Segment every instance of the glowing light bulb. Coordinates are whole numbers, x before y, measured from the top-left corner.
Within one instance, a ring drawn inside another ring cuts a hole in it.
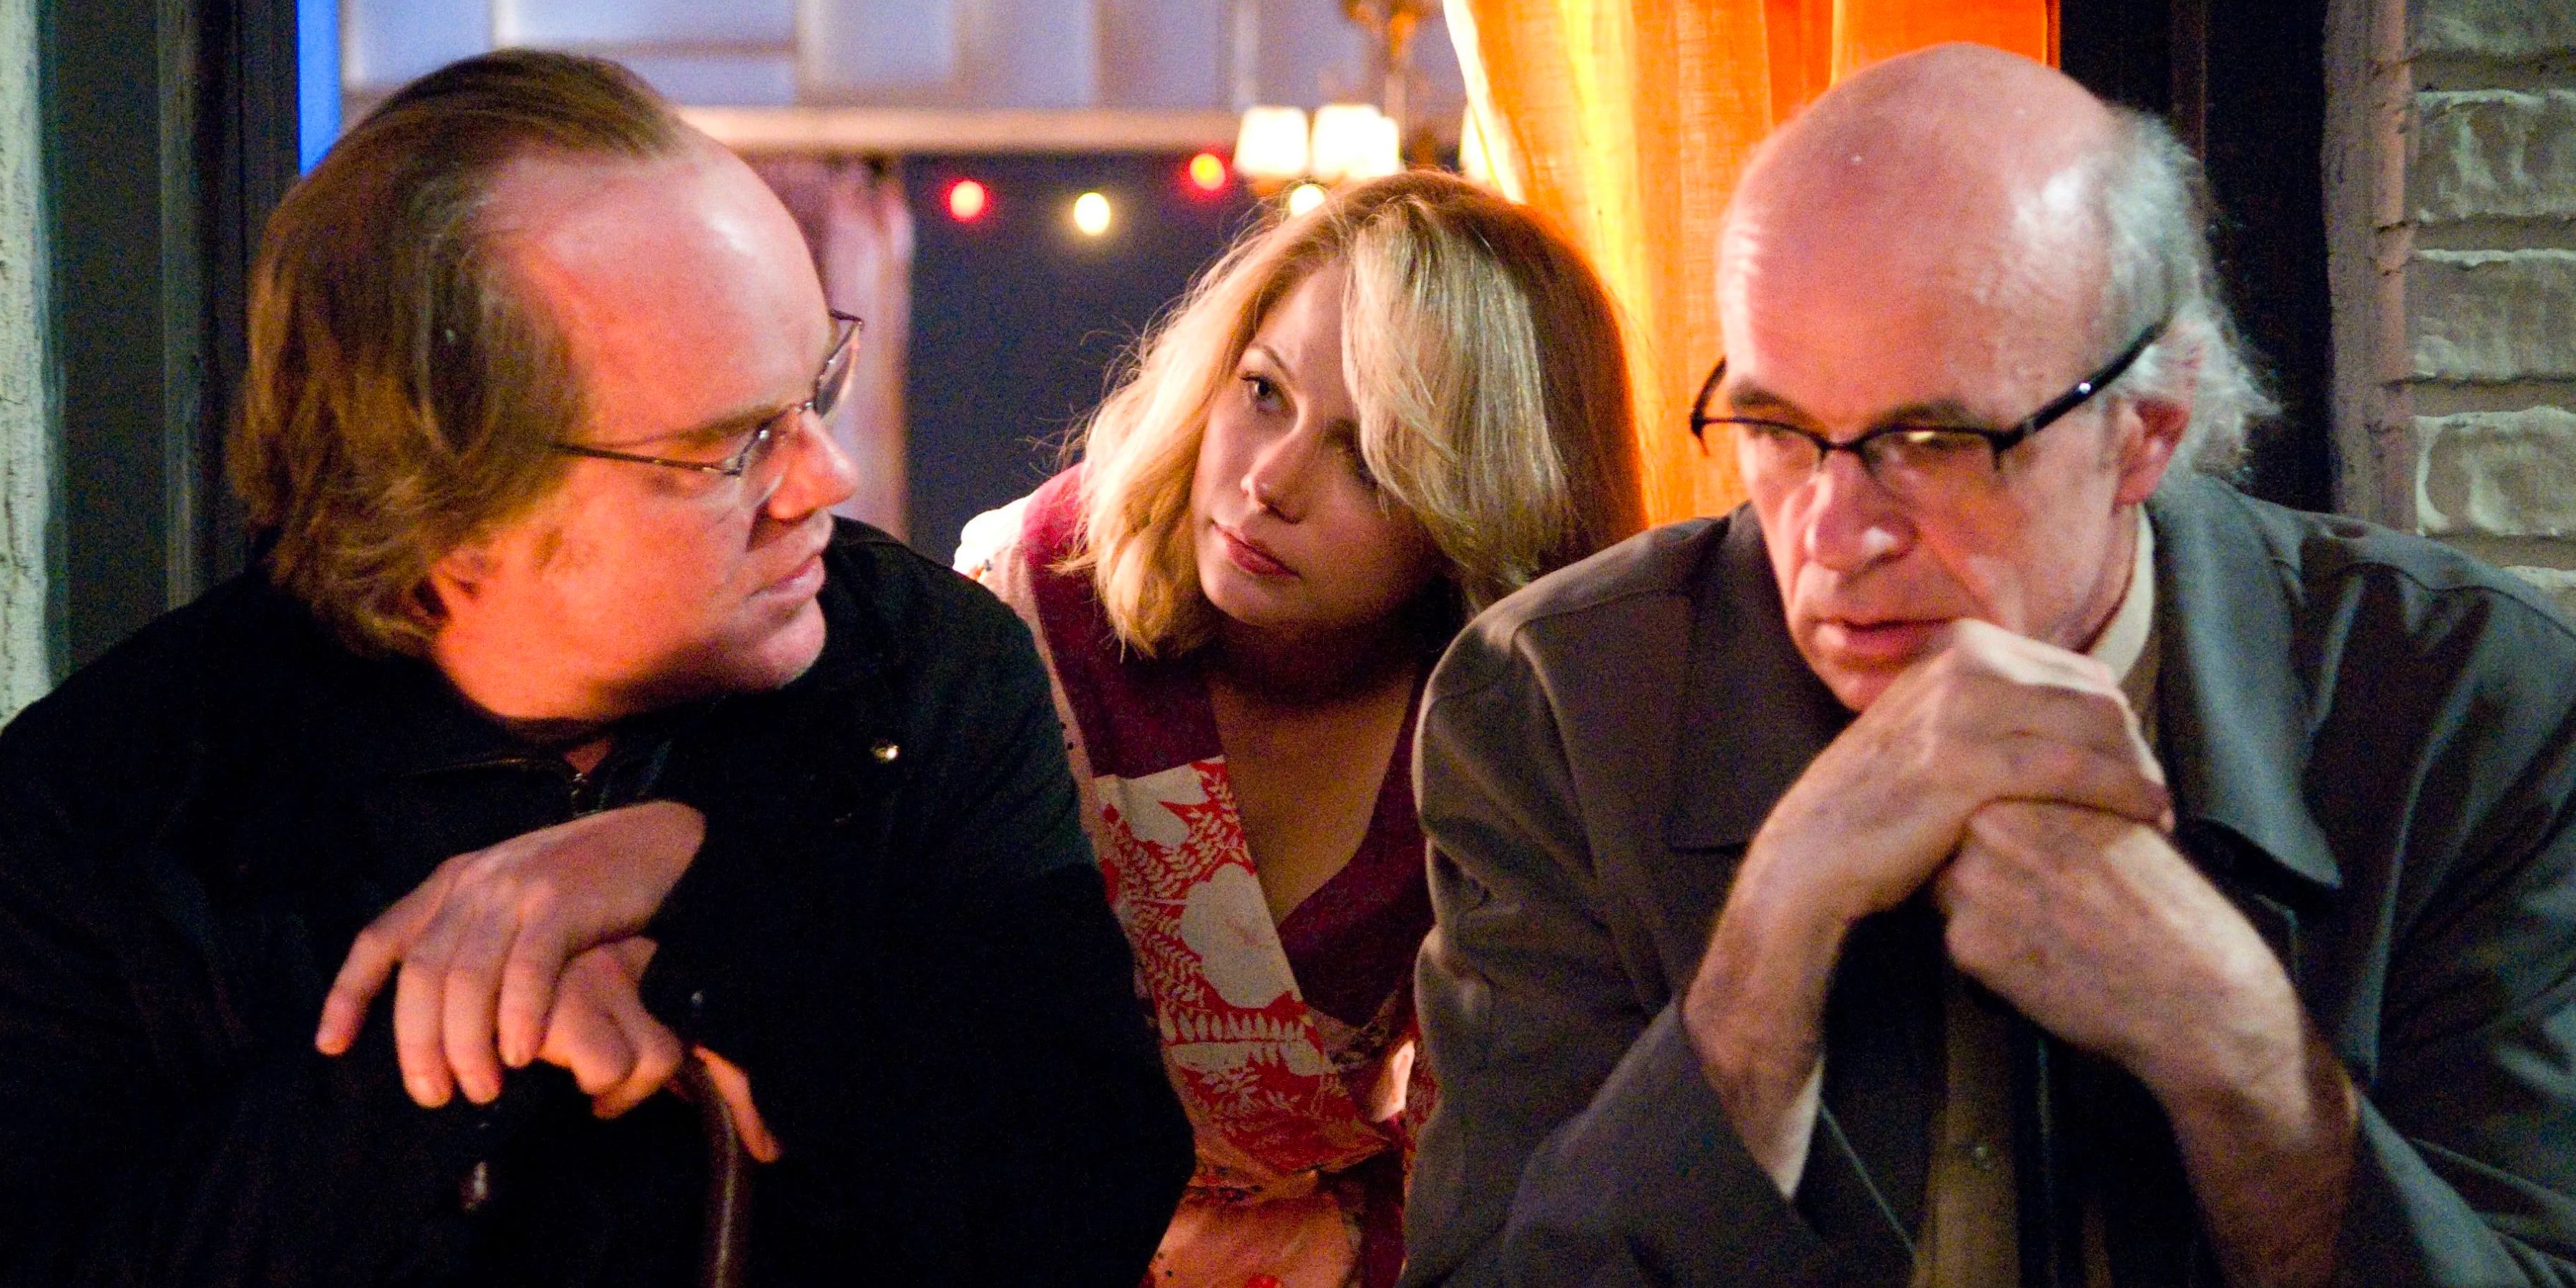
[[[960,222],[973,222],[985,214],[989,205],[989,193],[983,184],[971,179],[960,179],[949,188],[947,196],[948,209],[953,218]]]
[[[1260,182],[1285,182],[1305,174],[1309,163],[1310,128],[1307,113],[1300,108],[1281,106],[1256,106],[1245,109],[1233,154],[1234,168],[1248,178]]]
[[[1112,208],[1107,198],[1098,191],[1082,193],[1076,200],[1072,209],[1073,222],[1079,231],[1088,237],[1098,237],[1107,233],[1112,221]]]
[[[1193,157],[1188,164],[1188,174],[1193,185],[1201,191],[1212,193],[1221,189],[1226,183],[1227,175],[1225,163],[1212,152],[1201,152]]]
[[[1291,189],[1286,196],[1287,211],[1292,217],[1302,215],[1321,205],[1327,197],[1326,189],[1314,183],[1302,183]]]

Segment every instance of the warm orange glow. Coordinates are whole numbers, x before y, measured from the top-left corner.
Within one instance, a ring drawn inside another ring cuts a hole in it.
[[[947,203],[950,214],[959,222],[972,222],[982,217],[989,207],[989,193],[983,184],[971,179],[960,179],[948,189]]]
[[[1720,348],[1710,262],[1718,224],[1737,171],[1764,135],[1845,74],[1907,50],[1954,39],[1975,41],[2055,62],[2057,0],[1465,0],[1446,9],[1495,187],[1561,220],[1592,259],[1632,326],[1629,363],[1650,520],[1659,522],[1730,509],[1743,495],[1730,450],[1703,453],[1686,432],[1686,411]]]
[[[1188,172],[1191,183],[1200,191],[1212,193],[1221,190],[1227,182],[1227,170],[1224,161],[1211,152],[1202,152],[1192,157],[1188,165]]]

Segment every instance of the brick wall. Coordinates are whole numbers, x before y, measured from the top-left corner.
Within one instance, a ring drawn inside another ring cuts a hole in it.
[[[45,533],[52,490],[49,459],[53,449],[51,402],[56,398],[48,357],[40,119],[38,97],[38,11],[32,0],[0,0],[0,722],[43,693],[50,679],[46,624],[47,572]]]
[[[2339,457],[2338,506],[2344,511],[2433,535],[2526,576],[2576,611],[2576,0],[2337,0],[2329,19],[2328,219],[2336,337],[2335,439]]]

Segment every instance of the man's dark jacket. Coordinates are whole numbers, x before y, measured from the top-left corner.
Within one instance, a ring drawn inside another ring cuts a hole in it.
[[[357,930],[449,857],[598,808],[656,796],[693,803],[708,817],[707,841],[647,932],[660,942],[642,989],[657,1017],[743,1067],[786,1157],[756,1172],[752,1283],[1091,1284],[1133,1288],[1191,1167],[1189,1136],[1134,996],[1130,959],[1090,861],[1043,673],[1023,626],[987,594],[869,530],[844,524],[826,555],[826,646],[816,666],[782,691],[720,698],[628,722],[607,761],[584,777],[477,715],[425,664],[352,656],[255,573],[157,621],[20,715],[0,736],[0,1283],[17,1284],[675,1284],[695,1276],[705,1155],[693,1111],[665,1094],[615,1122],[597,1121],[567,1075],[544,1065],[509,1075],[499,1102],[422,1110],[405,1098],[393,1056],[385,991],[354,1051],[332,1060],[312,1049],[320,999]]]
[[[1919,902],[1855,927],[1828,993],[1822,1114],[1793,1204],[1740,1145],[1676,1013],[1744,851],[1779,798],[1851,718],[1794,650],[1759,527],[1743,510],[1646,534],[1510,597],[1471,625],[1433,677],[1417,748],[1438,926],[1419,963],[1418,1004],[1443,1095],[1418,1152],[1409,1205],[1409,1284],[1904,1284],[1923,1215],[1931,1123],[1942,1076],[1940,924]],[[2363,1098],[2338,1278],[2351,1286],[2576,1282],[2576,633],[2527,586],[2427,541],[2256,502],[2206,478],[2175,478],[2154,498],[2158,753],[2175,794],[2180,848],[2264,935]],[[2063,1166],[2023,1166],[2099,1192],[2109,1266],[2122,1286],[2218,1282],[2165,1121],[2142,1086],[2106,1065],[2076,1057],[2064,1077]]]

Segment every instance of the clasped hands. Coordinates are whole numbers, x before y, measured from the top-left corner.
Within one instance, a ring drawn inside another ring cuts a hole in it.
[[[1686,1027],[1758,1157],[1798,1151],[1805,1129],[1785,1122],[1818,1051],[1824,987],[1849,926],[1926,888],[1947,920],[1945,945],[1953,963],[2055,1035],[2118,1061],[2165,1099],[2247,1089],[2304,1057],[2305,1017],[2285,972],[2248,921],[2172,845],[2173,807],[2164,777],[2111,673],[2095,660],[1963,619],[1938,649],[1891,684],[1786,792],[1751,846],[1684,1009]]]
[[[359,934],[327,995],[314,1043],[327,1056],[345,1053],[361,1028],[369,1005],[390,979],[394,983],[393,1026],[398,1059],[409,1095],[423,1107],[441,1107],[456,1090],[479,1104],[498,1098],[504,1071],[542,1061],[568,1070],[601,1118],[621,1115],[668,1084],[688,1052],[639,1000],[639,982],[657,946],[641,932],[704,841],[704,819],[694,809],[674,802],[653,802],[593,814],[451,858]],[[753,1104],[748,1078],[738,1067],[702,1047],[696,1049],[750,1153],[774,1162],[780,1149]]]

